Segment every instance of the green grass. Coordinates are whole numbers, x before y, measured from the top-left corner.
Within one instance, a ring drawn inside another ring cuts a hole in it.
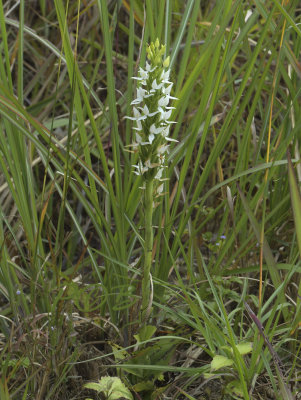
[[[0,367],[0,399],[70,399],[99,398],[95,393],[84,388],[86,382],[96,382],[103,376],[120,377],[135,399],[267,399],[271,391],[277,399],[300,399],[301,244],[300,157],[301,25],[299,0],[242,1],[148,0],[144,3],[138,0],[25,2],[14,8],[12,2],[0,0]],[[153,215],[154,238],[152,272],[153,300],[147,340],[141,343],[138,337],[144,238],[144,211],[141,199],[141,178],[132,173],[137,156],[128,150],[133,140],[132,122],[124,117],[131,114],[138,68],[145,65],[146,45],[157,38],[167,47],[166,56],[170,55],[174,102],[172,136],[179,143],[171,143],[163,198]],[[265,337],[247,312],[247,303],[264,328]],[[212,371],[211,361],[222,355],[225,364]],[[252,351],[242,355],[238,344],[252,343]],[[244,17],[252,4],[252,14],[246,22]]]

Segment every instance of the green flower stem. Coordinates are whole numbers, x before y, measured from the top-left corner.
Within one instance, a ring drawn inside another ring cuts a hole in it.
[[[145,233],[144,256],[144,266],[142,282],[142,294],[141,317],[141,323],[143,327],[146,324],[150,311],[149,303],[150,299],[150,275],[152,260],[153,238],[152,218],[153,212],[153,192],[154,180],[150,179],[145,182]]]

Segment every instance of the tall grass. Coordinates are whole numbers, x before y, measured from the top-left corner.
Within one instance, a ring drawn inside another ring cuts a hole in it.
[[[0,0],[0,195],[0,296],[1,399],[75,399],[86,381],[118,373],[137,398],[199,398],[206,390],[214,398],[267,399],[266,383],[280,400],[300,395],[300,179],[300,51],[301,47],[300,6],[298,1],[244,1],[148,0],[144,3],[137,0],[82,2],[75,0],[33,3],[20,0],[18,5]],[[163,200],[153,213],[154,245],[152,255],[153,305],[150,320],[152,337],[141,350],[137,342],[144,244],[144,211],[140,200],[142,180],[132,172],[138,155],[128,150],[132,140],[132,122],[123,118],[130,114],[138,68],[145,65],[146,44],[157,39],[166,44],[166,56],[170,54],[174,102],[172,138],[179,140],[170,150]],[[245,308],[246,301],[263,325],[266,336],[281,360],[282,375],[277,374],[272,355]],[[229,361],[217,371],[211,370],[211,362],[218,354]],[[237,344],[252,342],[252,351],[244,356],[237,349]]]

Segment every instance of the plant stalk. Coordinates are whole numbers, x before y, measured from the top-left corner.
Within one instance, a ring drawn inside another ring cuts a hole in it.
[[[146,323],[148,318],[151,310],[150,301],[150,276],[152,260],[153,238],[152,218],[153,210],[153,186],[154,180],[152,179],[146,181],[145,194],[145,232],[144,255],[144,266],[142,282],[142,295],[141,316],[141,320],[142,328]]]

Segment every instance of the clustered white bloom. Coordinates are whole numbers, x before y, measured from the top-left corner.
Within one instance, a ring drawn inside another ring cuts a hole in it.
[[[134,77],[137,81],[137,95],[136,99],[132,101],[133,109],[133,117],[125,117],[136,122],[134,129],[134,142],[131,147],[138,153],[138,164],[134,166],[136,174],[141,176],[146,180],[162,180],[163,170],[165,162],[165,158],[169,147],[168,142],[176,140],[169,137],[170,128],[171,124],[175,122],[169,120],[173,107],[168,106],[170,101],[177,98],[171,96],[171,92],[173,83],[169,81],[170,71],[168,68],[169,64],[169,56],[164,61],[165,46],[159,44],[158,38],[155,43],[151,43],[147,50],[147,57],[149,62],[146,62],[145,69],[139,68],[138,77]],[[162,194],[163,188],[162,184],[158,184],[156,190],[158,195]]]

